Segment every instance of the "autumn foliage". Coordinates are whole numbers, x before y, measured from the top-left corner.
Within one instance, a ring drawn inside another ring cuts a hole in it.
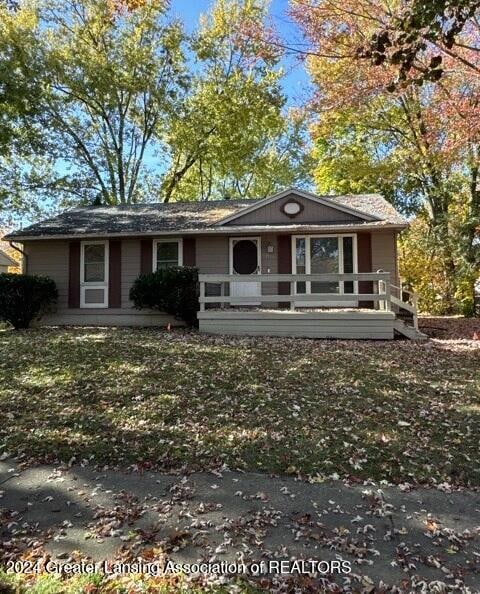
[[[293,0],[291,12],[310,42],[306,63],[315,87],[313,106],[317,116],[312,133],[317,164],[315,175],[317,186],[323,191],[379,191],[385,194],[406,214],[419,216],[426,228],[430,246],[420,259],[434,252],[441,270],[442,283],[432,282],[443,295],[437,305],[444,312],[473,313],[474,282],[480,275],[480,257],[477,246],[480,221],[480,108],[480,64],[478,48],[480,44],[480,20],[469,18],[456,36],[454,47],[443,41],[424,43],[417,51],[411,64],[399,73],[398,60],[391,58],[395,48],[389,39],[384,38],[386,57],[377,57],[363,50],[395,21],[394,5],[384,0],[316,0],[307,3],[303,0]],[[404,270],[425,303],[432,301],[428,293],[430,268],[423,268],[423,279],[419,280],[414,247],[419,248],[416,232],[412,232],[411,255],[404,262]],[[428,75],[441,65],[441,74]]]

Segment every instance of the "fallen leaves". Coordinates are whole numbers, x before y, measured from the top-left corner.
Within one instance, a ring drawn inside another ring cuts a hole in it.
[[[480,377],[480,347],[477,341],[438,340],[419,344],[410,342],[322,341],[262,338],[209,337],[181,331],[166,333],[155,330],[101,328],[0,333],[0,413],[10,420],[0,427],[0,457],[11,456],[23,467],[42,462],[128,468],[140,474],[150,469],[181,473],[209,469],[218,480],[224,468],[291,474],[320,482],[329,477],[356,483],[371,480],[406,485],[431,484],[443,490],[480,485]]]

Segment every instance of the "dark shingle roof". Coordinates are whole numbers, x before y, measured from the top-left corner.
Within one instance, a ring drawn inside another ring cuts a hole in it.
[[[138,235],[157,232],[194,231],[208,230],[221,220],[257,203],[262,200],[222,200],[218,201],[157,203],[116,206],[95,206],[81,207],[67,210],[58,215],[7,235],[6,239],[87,235],[110,235],[125,234]],[[328,196],[324,198],[373,216],[380,220],[373,224],[394,224],[403,225],[407,223],[381,195],[368,195],[342,196]]]
[[[205,229],[219,220],[235,213],[252,204],[251,200],[234,201],[225,200],[219,201],[160,203],[142,204],[118,206],[92,206],[76,208],[65,211],[57,216],[40,222],[10,234],[7,238],[18,236],[51,236],[72,234],[125,233],[139,234],[157,231],[196,230]]]
[[[328,198],[343,205],[377,217],[383,221],[393,224],[405,225],[407,221],[401,216],[391,203],[389,203],[381,194],[360,194],[358,195],[328,196]]]

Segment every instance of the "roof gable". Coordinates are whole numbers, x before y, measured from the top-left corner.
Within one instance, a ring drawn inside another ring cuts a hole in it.
[[[217,222],[219,226],[234,224],[236,225],[275,224],[336,223],[373,221],[380,220],[379,217],[366,213],[326,197],[322,197],[303,191],[292,188],[262,200],[258,201],[237,212],[232,214]],[[300,212],[294,216],[290,216],[283,211],[283,206],[289,202],[297,202],[300,206]]]

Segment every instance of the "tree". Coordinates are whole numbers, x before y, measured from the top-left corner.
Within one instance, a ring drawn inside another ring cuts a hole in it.
[[[313,155],[315,160],[314,177],[317,188],[322,193],[337,193],[341,194],[378,192],[406,213],[413,213],[419,208],[423,192],[421,180],[417,176],[417,161],[407,145],[408,131],[404,129],[401,113],[393,104],[389,105],[377,102],[361,110],[353,110],[349,109],[339,112],[334,111],[323,116],[312,129],[313,141]],[[399,143],[391,135],[398,131]]]
[[[32,36],[36,23],[35,13],[29,10],[15,12],[7,5],[0,3],[0,155],[9,154],[12,143],[18,141],[20,136],[18,126],[20,118],[35,113],[41,90],[35,81],[32,70],[28,68],[25,58],[24,44],[32,43]]]
[[[171,164],[163,182],[164,200],[199,196],[203,199],[214,197],[256,197],[268,194],[282,185],[295,183],[305,172],[304,160],[305,129],[299,116],[284,114],[285,99],[279,87],[283,73],[279,66],[278,52],[270,51],[260,40],[242,33],[254,26],[264,29],[268,6],[264,0],[217,0],[208,16],[203,17],[191,44],[196,65],[186,99],[167,123],[166,138],[171,151]]]
[[[386,62],[395,67],[397,72],[396,83],[414,80],[421,83],[425,80],[438,81],[444,73],[443,62],[444,55],[452,58],[473,71],[478,76],[480,72],[478,57],[474,55],[479,52],[478,45],[469,42],[465,43],[465,39],[478,32],[479,24],[478,18],[480,6],[480,0],[414,0],[408,3],[400,3],[365,45],[359,49],[359,55],[370,59],[376,66]],[[428,46],[433,51],[428,60],[423,59]]]
[[[18,3],[5,2],[0,4],[0,226],[11,225],[15,212],[21,216],[26,212],[34,209],[36,198],[30,195],[27,201],[23,195],[20,200],[20,186],[23,179],[29,175],[27,162],[34,150],[37,162],[44,151],[42,136],[32,124],[33,119],[38,116],[43,94],[43,89],[37,78],[37,72],[42,68],[31,56],[29,50],[35,43],[35,32],[38,26],[38,16],[35,10],[26,6],[21,9]],[[21,167],[22,162],[26,167]]]
[[[34,113],[24,113],[19,131],[33,130],[38,142],[27,144],[28,151],[10,151],[8,158],[0,159],[0,184],[9,212],[79,203],[122,204],[147,200],[204,199],[222,196],[258,196],[306,177],[308,158],[304,159],[307,137],[304,119],[286,113],[278,56],[257,40],[239,34],[243,28],[264,23],[267,0],[218,0],[192,37],[188,39],[179,23],[172,20],[166,0],[38,0],[38,5],[21,4],[21,10],[9,13],[12,26],[19,34],[21,16],[30,14],[33,24],[25,45],[21,34],[15,37],[24,60],[21,65],[23,78],[42,90]]]
[[[16,121],[10,114],[5,118],[9,124],[17,123],[23,143],[20,151],[15,145],[0,162],[1,187],[9,212],[32,210],[37,206],[43,211],[50,205],[80,202],[115,204],[134,202],[144,198],[142,192],[152,174],[146,165],[158,123],[171,111],[174,98],[181,88],[183,75],[182,36],[180,25],[168,21],[166,2],[154,0],[138,4],[132,9],[127,3],[108,0],[57,0],[53,2],[41,0],[32,6],[22,3],[20,9],[8,16],[7,22],[13,32],[6,41],[22,58],[17,70],[30,87],[41,89],[41,95],[35,96],[35,111],[23,110]],[[22,35],[21,26],[29,18],[28,35]]]
[[[39,122],[50,133],[50,155],[65,162],[66,176],[56,184],[85,201],[95,200],[108,204],[125,204],[142,199],[142,185],[148,174],[146,160],[156,131],[172,110],[176,95],[181,92],[183,61],[181,46],[183,38],[180,26],[167,20],[167,2],[155,0],[137,4],[134,9],[119,10],[117,5],[104,0],[60,0],[54,4],[47,2],[40,12],[42,27],[38,32],[36,51],[40,52],[45,69],[41,76],[48,89]]]
[[[210,145],[210,150],[204,149],[180,179],[176,179],[172,198],[205,200],[228,198],[263,198],[289,186],[303,187],[310,184],[313,161],[309,153],[310,141],[304,115],[290,112],[282,118],[274,129],[257,131],[261,136],[256,136],[248,151],[237,143],[234,138],[219,138],[222,147]]]
[[[320,161],[315,177],[324,185],[335,184],[340,175],[348,175],[345,164],[353,165],[349,177],[370,185],[379,174],[382,178],[378,188],[393,183],[397,190],[385,192],[402,210],[420,213],[429,221],[432,237],[442,261],[448,282],[445,287],[445,309],[451,311],[466,300],[457,296],[460,285],[471,303],[473,293],[472,270],[479,271],[479,257],[475,239],[480,220],[480,197],[477,184],[480,131],[478,112],[478,81],[467,68],[460,69],[450,56],[445,61],[449,66],[441,81],[390,87],[396,68],[386,61],[379,65],[368,60],[357,51],[391,15],[390,4],[382,0],[345,0],[341,3],[334,0],[318,0],[306,8],[303,2],[296,0],[293,13],[312,42],[307,62],[312,78],[318,89],[315,100],[320,122],[314,127],[315,145]],[[430,53],[427,47],[422,58],[428,61]],[[422,200],[411,200],[417,194]],[[460,196],[464,207],[459,209]],[[332,128],[336,133],[329,137]]]

